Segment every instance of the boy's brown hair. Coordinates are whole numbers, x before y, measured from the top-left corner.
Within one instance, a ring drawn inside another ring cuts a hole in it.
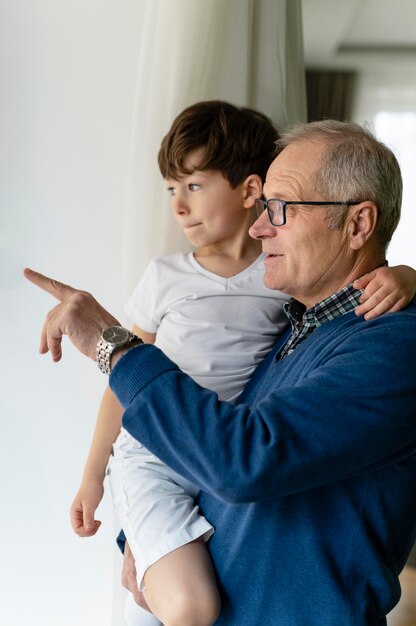
[[[269,166],[276,154],[276,147],[275,143],[279,136],[277,130],[267,116],[257,111],[244,107],[237,107],[227,102],[214,100],[200,102],[188,107],[176,117],[169,131],[163,139],[158,155],[159,167],[163,177],[178,180],[181,176],[191,174],[193,170],[186,169],[184,163],[191,152],[199,149],[203,149],[203,156],[197,168],[199,170],[220,170],[233,188],[244,181],[249,174],[258,174],[264,180]]]

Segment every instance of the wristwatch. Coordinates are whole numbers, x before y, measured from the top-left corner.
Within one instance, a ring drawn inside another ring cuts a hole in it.
[[[111,370],[111,358],[114,352],[131,344],[138,345],[143,342],[140,338],[127,329],[120,326],[113,326],[103,330],[100,339],[98,340],[96,352],[96,364],[103,374],[110,374]]]

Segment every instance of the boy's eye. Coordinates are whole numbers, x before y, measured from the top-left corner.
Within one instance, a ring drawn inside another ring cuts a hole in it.
[[[192,183],[188,185],[189,190],[192,191],[196,191],[200,189],[201,187],[201,185]]]
[[[176,191],[175,187],[167,187],[168,194],[172,196],[175,195]]]

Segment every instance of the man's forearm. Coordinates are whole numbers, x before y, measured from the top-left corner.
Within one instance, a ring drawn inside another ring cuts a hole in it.
[[[416,437],[416,427],[409,407],[415,405],[415,365],[410,356],[416,348],[413,326],[407,322],[394,329],[387,318],[366,324],[366,337],[371,347],[363,341],[361,322],[354,317],[357,332],[351,333],[350,321],[342,320],[327,328],[318,353],[303,349],[302,366],[311,370],[301,381],[288,377],[291,371],[290,361],[272,362],[259,383],[261,389],[254,387],[245,404],[221,403],[215,393],[202,388],[180,370],[155,347],[146,346],[125,355],[110,377],[110,384],[126,409],[123,419],[124,427],[165,463],[206,491],[221,499],[238,503],[281,497],[343,480],[373,467],[377,469],[391,462],[395,455],[405,454],[410,437]],[[379,367],[384,359],[393,359],[399,346],[404,359],[396,363],[394,379],[390,370]],[[319,353],[319,367],[313,365]],[[361,364],[359,368],[351,367],[352,362]],[[378,381],[376,386],[369,384],[368,380]],[[314,341],[307,345],[313,350]],[[345,334],[339,330],[342,324]]]

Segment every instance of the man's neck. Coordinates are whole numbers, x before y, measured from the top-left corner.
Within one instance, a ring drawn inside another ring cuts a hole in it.
[[[293,296],[303,304],[304,304],[307,310],[330,296],[338,292],[345,287],[351,284],[356,280],[365,274],[374,270],[382,266],[385,262],[384,254],[380,254],[369,258],[362,257],[352,264],[347,274],[345,274],[337,280],[335,278],[330,284],[323,286],[323,288],[307,296],[303,297],[303,293],[300,297]]]

